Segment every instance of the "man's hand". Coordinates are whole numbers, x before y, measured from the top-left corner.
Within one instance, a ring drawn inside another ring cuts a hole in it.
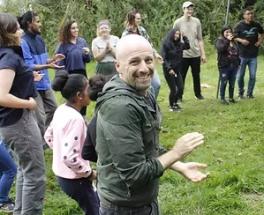
[[[201,170],[205,169],[208,166],[205,164],[194,162],[190,162],[186,163],[180,162],[175,162],[170,168],[178,172],[184,176],[184,177],[193,182],[199,182],[207,178],[209,174],[207,171],[207,173],[203,173]]]
[[[201,134],[197,132],[191,132],[193,133],[188,133],[179,138],[176,142],[172,150],[181,158],[185,157],[187,155],[191,152],[196,148],[202,144],[204,143],[204,136]]]
[[[55,69],[61,69],[65,67],[64,65],[60,66],[55,63],[50,63],[49,65],[48,63],[48,68]]]
[[[207,61],[207,59],[205,55],[202,55],[201,57],[201,61],[202,63],[206,63]]]
[[[249,45],[249,41],[245,39],[243,39],[237,38],[240,39],[236,41],[240,42],[242,45],[246,46]]]
[[[55,63],[59,62],[60,61],[65,59],[65,55],[61,54],[55,54],[53,58],[52,57],[52,62]]]

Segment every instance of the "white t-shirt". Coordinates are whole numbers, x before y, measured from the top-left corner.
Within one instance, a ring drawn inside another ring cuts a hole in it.
[[[116,48],[117,43],[119,40],[120,39],[116,36],[110,35],[108,39],[106,40],[105,40],[101,37],[96,37],[92,42],[92,50],[96,47],[97,49],[101,51],[105,49],[108,41],[111,47]],[[103,59],[99,62],[113,62],[115,61],[115,57],[110,53],[107,53]]]
[[[180,32],[183,32],[184,36],[185,36],[189,39],[190,45],[190,49],[186,50],[183,51],[183,57],[186,58],[191,58],[198,57],[201,55],[200,51],[199,40],[200,42],[203,38],[202,37],[202,33],[201,24],[199,19],[194,17],[190,17],[190,19],[186,19],[186,17],[182,16],[174,22],[173,28],[177,28],[180,29]]]

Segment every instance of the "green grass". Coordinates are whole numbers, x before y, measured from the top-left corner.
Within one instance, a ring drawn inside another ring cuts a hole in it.
[[[160,136],[160,140],[161,144],[168,148],[172,146],[177,138],[188,132],[199,131],[205,135],[205,144],[198,149],[185,159],[185,161],[195,161],[207,163],[210,174],[209,178],[205,181],[200,183],[191,183],[175,172],[167,171],[161,179],[159,199],[162,215],[264,215],[264,161],[263,157],[264,151],[264,139],[263,130],[264,120],[263,115],[264,99],[264,95],[263,91],[264,87],[263,62],[262,55],[259,59],[257,81],[255,91],[256,99],[239,101],[237,104],[225,106],[216,100],[216,88],[218,76],[218,72],[216,68],[215,54],[208,54],[209,62],[202,66],[201,81],[211,87],[202,89],[204,95],[206,99],[202,101],[195,100],[192,88],[192,82],[191,73],[189,72],[187,77],[185,89],[184,102],[182,103],[183,111],[180,113],[169,112],[168,103],[168,88],[159,67],[159,72],[162,83],[160,94],[158,99],[163,115],[163,129]],[[60,189],[51,170],[52,153],[48,150],[46,153],[47,169],[47,187],[44,213],[47,215],[76,215],[81,213],[74,201],[68,198]],[[90,64],[88,68],[90,76],[93,74],[95,64]],[[89,109],[88,115],[91,116],[94,104]],[[57,94],[58,101],[62,102],[61,97]],[[213,53],[211,49],[209,53]]]

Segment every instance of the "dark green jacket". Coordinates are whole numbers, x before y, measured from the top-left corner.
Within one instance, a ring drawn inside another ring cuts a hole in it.
[[[157,198],[159,178],[163,173],[164,170],[161,164],[157,159],[160,154],[166,152],[159,145],[159,137],[158,133],[160,125],[160,114],[156,105],[154,109],[147,101],[145,97],[137,95],[134,90],[116,76],[106,84],[103,95],[97,101],[97,119],[96,150],[98,154],[97,170],[98,172],[98,192],[101,200],[115,204],[119,206],[132,207],[138,207],[148,204]]]

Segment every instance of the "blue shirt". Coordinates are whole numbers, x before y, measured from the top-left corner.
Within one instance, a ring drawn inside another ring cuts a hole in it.
[[[70,73],[75,70],[81,70],[85,71],[86,67],[86,63],[90,62],[91,58],[91,55],[89,54],[85,54],[83,50],[84,47],[88,47],[88,45],[84,38],[78,37],[76,43],[77,44],[69,43],[61,43],[58,48],[57,50],[57,54],[58,53],[65,55],[65,59],[60,62],[60,65],[64,65],[67,72],[68,71]]]
[[[35,69],[35,65],[40,65],[47,64],[48,59],[48,55],[46,46],[41,36],[37,34],[33,34],[29,32],[26,32],[23,36],[22,38],[21,45],[25,62],[30,68],[33,72]],[[44,70],[40,70],[40,73],[44,75],[40,81],[35,82],[35,83],[37,90],[47,90],[51,88],[50,82],[47,69],[42,69]]]
[[[12,69],[15,73],[14,79],[10,90],[10,94],[22,99],[29,99],[29,97],[36,97],[36,91],[34,86],[34,82],[32,72],[29,67],[25,65],[22,52],[21,47],[12,47],[8,48],[0,48],[0,73],[2,69]],[[23,109],[10,108],[2,107],[0,105],[0,127],[7,126],[13,124],[18,121],[21,117],[23,113]]]

